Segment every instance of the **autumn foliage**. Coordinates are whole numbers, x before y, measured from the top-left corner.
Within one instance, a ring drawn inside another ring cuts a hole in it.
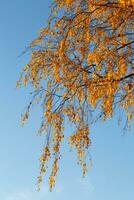
[[[28,63],[24,67],[17,85],[23,84],[26,85],[30,83],[34,89],[33,92],[33,97],[28,106],[26,112],[22,117],[23,124],[27,119],[33,104],[36,102],[37,98],[43,104],[43,117],[39,133],[45,132],[46,136],[46,142],[40,158],[40,174],[38,178],[38,184],[42,183],[42,176],[47,170],[47,164],[50,159],[53,159],[52,171],[49,177],[50,190],[55,185],[55,177],[58,170],[58,162],[61,157],[60,150],[61,143],[64,137],[66,137],[72,148],[76,148],[79,163],[83,168],[83,175],[87,170],[87,164],[85,158],[91,145],[89,128],[90,124],[94,123],[100,118],[105,120],[113,116],[118,111],[126,115],[126,122],[130,122],[134,112],[133,108],[134,100],[134,85],[133,81],[134,77],[134,56],[133,52],[134,44],[134,33],[133,29],[134,13],[134,0],[117,0],[54,0],[52,4],[46,28],[41,28],[39,36],[30,44],[29,48],[31,51],[31,57]],[[64,129],[64,123],[65,119],[73,125],[73,132],[65,136]]]

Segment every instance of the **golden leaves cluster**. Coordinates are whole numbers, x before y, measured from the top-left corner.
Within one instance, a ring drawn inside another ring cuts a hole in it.
[[[35,97],[39,96],[43,106],[43,117],[40,132],[46,132],[46,143],[40,159],[40,175],[38,179],[39,184],[42,180],[42,175],[46,172],[48,159],[53,160],[52,169],[49,179],[50,190],[55,184],[55,179],[58,169],[58,161],[61,157],[60,147],[64,136],[64,121],[67,120],[74,126],[75,131],[71,134],[67,136],[72,147],[76,149],[79,162],[83,167],[83,175],[87,170],[85,159],[91,144],[89,130],[89,124],[97,120],[98,118],[107,119],[112,116],[118,110],[126,111],[127,122],[131,121],[134,112],[133,108],[134,100],[134,86],[133,82],[134,76],[134,60],[133,56],[134,40],[133,26],[134,12],[134,6],[133,1],[101,0],[103,1],[91,0],[54,0],[49,18],[47,27],[41,28],[39,36],[30,45],[30,49],[32,50],[31,57],[28,64],[24,66],[24,69],[18,82],[18,86],[23,82],[25,86],[29,83],[34,87],[33,98],[22,120],[24,121],[28,118],[30,109],[34,101]]]

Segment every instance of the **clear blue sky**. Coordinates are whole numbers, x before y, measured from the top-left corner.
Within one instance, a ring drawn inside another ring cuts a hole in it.
[[[40,114],[40,110],[36,111],[37,107],[33,112],[28,122],[22,129],[20,126],[20,115],[29,99],[29,90],[23,88],[20,90],[15,90],[15,84],[21,68],[28,60],[28,54],[18,58],[18,57],[32,39],[36,37],[41,26],[45,25],[48,13],[49,0],[0,0],[0,83],[0,92],[1,96],[0,101],[0,177],[0,200],[66,200],[70,199],[85,200],[124,200],[133,199],[134,193],[134,138],[133,129],[125,135],[123,135],[121,127],[119,128],[117,124],[116,119],[110,120],[106,123],[99,123],[91,128],[93,146],[91,152],[93,159],[93,166],[89,168],[89,172],[85,179],[82,178],[82,174],[80,169],[76,164],[75,154],[69,152],[69,148],[65,147],[66,151],[57,179],[57,185],[52,193],[49,192],[47,182],[45,179],[40,192],[36,192],[35,188],[36,178],[38,175],[38,169],[39,165],[38,158],[39,157],[43,142],[43,137],[36,136],[36,131],[39,126],[41,117]]]

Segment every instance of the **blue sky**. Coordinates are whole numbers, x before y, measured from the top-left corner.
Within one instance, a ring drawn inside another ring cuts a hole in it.
[[[36,131],[39,126],[41,118],[40,109],[35,108],[31,116],[26,125],[22,129],[20,126],[20,116],[29,100],[29,90],[25,88],[18,90],[15,89],[16,81],[19,75],[19,72],[22,67],[28,60],[28,54],[18,57],[32,39],[36,37],[41,26],[45,25],[47,18],[49,5],[50,1],[46,0],[11,0],[0,0],[0,76],[0,90],[1,94],[0,103],[0,111],[1,109],[0,119],[0,200],[64,200],[70,199],[85,200],[125,200],[132,199],[134,195],[134,129],[124,135],[121,128],[117,124],[116,119],[112,119],[105,123],[98,123],[93,127],[91,128],[92,140],[93,145],[91,151],[93,162],[93,166],[89,168],[89,171],[87,175],[83,180],[81,170],[78,165],[77,167],[75,153],[70,153],[69,149],[65,144],[64,152],[64,156],[60,164],[61,167],[57,179],[57,184],[54,190],[50,194],[46,178],[44,181],[40,192],[36,192],[35,188],[36,178],[38,175],[38,170],[39,164],[38,160],[43,143],[43,137],[37,136]]]

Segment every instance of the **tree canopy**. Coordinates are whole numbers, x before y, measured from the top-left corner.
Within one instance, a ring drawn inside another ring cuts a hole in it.
[[[53,159],[52,170],[49,179],[50,190],[55,185],[55,177],[58,170],[58,162],[61,157],[60,150],[61,143],[64,137],[70,143],[71,147],[77,149],[78,162],[83,168],[83,176],[87,170],[87,163],[85,159],[91,144],[90,135],[90,125],[100,119],[106,120],[114,115],[120,110],[126,118],[126,122],[130,122],[134,113],[133,105],[134,103],[134,58],[133,54],[134,42],[134,33],[133,29],[134,15],[134,0],[70,0],[53,0],[50,9],[50,13],[46,27],[41,28],[39,36],[28,46],[31,51],[31,57],[28,63],[24,67],[17,85],[24,84],[25,86],[29,83],[33,88],[32,99],[28,105],[26,111],[22,117],[22,124],[27,120],[32,106],[37,100],[41,102],[43,110],[42,122],[39,131],[40,134],[45,132],[46,139],[40,159],[40,174],[38,178],[38,184],[42,183],[42,176],[47,170],[48,161]],[[64,123],[65,119],[73,125],[73,132],[65,136],[64,129]]]

